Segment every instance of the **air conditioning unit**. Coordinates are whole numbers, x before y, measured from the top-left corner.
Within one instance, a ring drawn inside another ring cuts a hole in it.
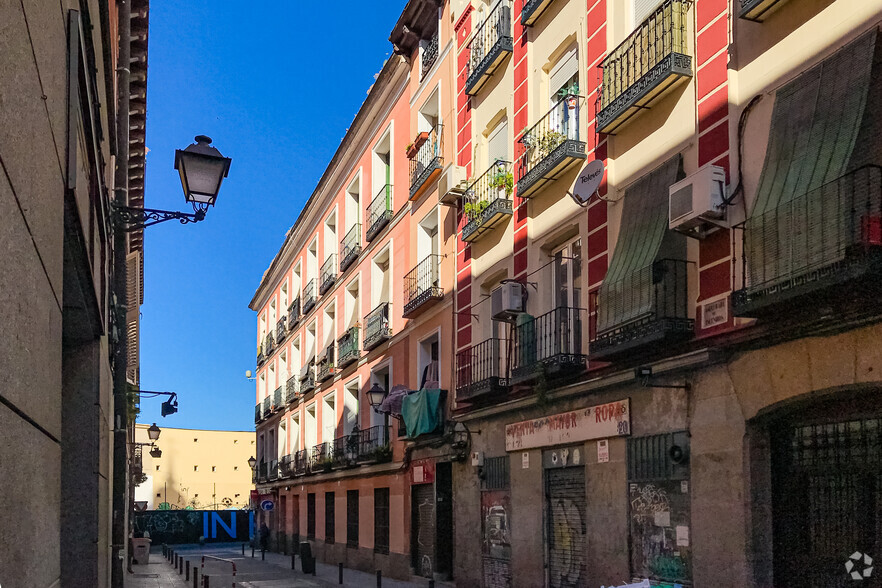
[[[514,323],[518,315],[524,312],[524,285],[520,283],[511,281],[504,283],[498,288],[491,293],[491,301],[492,319],[509,323]]]
[[[439,181],[439,189],[440,199],[442,203],[451,204],[455,204],[458,198],[462,196],[468,186],[465,167],[459,166],[452,164],[448,164],[443,171]]]
[[[710,231],[718,227],[726,227],[726,207],[724,200],[726,193],[726,181],[724,168],[709,164],[686,178],[672,185],[669,190],[669,228],[693,237],[702,238]]]

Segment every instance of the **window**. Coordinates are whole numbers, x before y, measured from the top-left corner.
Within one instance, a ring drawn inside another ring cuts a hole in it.
[[[324,396],[322,402],[322,442],[331,443],[335,438],[336,434],[336,397],[335,393],[331,393]]]
[[[390,300],[390,283],[391,279],[390,262],[391,256],[388,244],[381,252],[374,256],[372,263],[371,288],[371,308],[374,309],[382,303],[388,303]]]
[[[194,472],[197,472],[198,470],[198,465],[194,465]]]
[[[344,225],[345,229],[344,235],[348,234],[350,229],[360,222],[361,194],[361,179],[360,174],[355,177],[346,190],[345,209],[344,213],[345,219]],[[360,238],[358,243],[360,246]]]
[[[365,390],[369,390],[376,382],[388,392],[391,388],[390,364],[386,364],[381,367],[376,368],[371,372],[371,376],[369,384]],[[374,410],[369,410],[371,427],[384,425],[385,421],[384,415],[380,414]]]
[[[357,427],[358,417],[358,399],[359,381],[355,380],[346,385],[343,392],[342,415],[341,421],[343,428],[342,435],[349,435]]]
[[[633,0],[632,11],[633,20],[632,24],[635,29],[643,23],[643,21],[647,19],[653,11],[661,5],[663,0]]]
[[[577,46],[573,46],[565,52],[553,67],[549,73],[549,95],[550,107],[554,106],[567,95],[578,95],[579,89],[578,60],[578,50]]]
[[[510,161],[509,150],[508,125],[508,119],[504,118],[488,133],[487,144],[487,151],[488,155],[487,166],[488,169],[496,160]]]
[[[216,466],[212,466],[211,469],[212,472],[216,472]]]
[[[238,469],[238,466],[234,466],[234,471],[238,471],[239,467]]]
[[[380,553],[389,554],[389,528],[390,524],[389,501],[389,488],[374,488],[374,551]]]
[[[439,346],[438,333],[428,338],[419,342],[418,351],[418,389],[437,389],[441,388],[440,381],[439,358]]]
[[[356,325],[361,319],[360,296],[359,297],[360,285],[360,278],[356,277],[346,288],[344,302],[344,310],[343,323],[346,329],[348,329]]]
[[[323,352],[334,344],[336,333],[336,325],[335,321],[336,315],[336,304],[332,301],[325,309],[324,313],[323,328],[324,334],[321,344],[321,351]],[[333,355],[330,359],[333,361]],[[332,349],[330,353],[334,353]]]
[[[316,520],[315,515],[315,493],[308,493],[307,498],[307,539],[315,539],[315,524]]]
[[[347,491],[347,547],[358,547],[359,541],[359,491],[355,489]]]
[[[288,305],[288,290],[287,279],[282,285],[280,291],[280,314],[285,313]]]
[[[305,432],[306,436],[305,439],[306,447],[310,448],[318,444],[317,435],[316,408],[315,402],[306,407],[306,427]]]
[[[158,465],[156,465],[155,468],[156,471],[160,471],[160,466]]]
[[[291,455],[296,454],[300,449],[300,418],[299,411],[292,416],[291,423],[290,439],[291,449]]]
[[[335,542],[335,492],[325,492],[325,542],[332,544]]]
[[[198,438],[194,438],[193,440],[194,444],[196,442],[198,442]]]
[[[158,493],[156,495],[157,498],[161,497],[161,495],[162,494]]]
[[[233,441],[234,444],[238,444],[238,440],[237,439]]]
[[[553,257],[553,268],[554,273],[552,284],[554,299],[553,307],[566,307],[581,308],[581,239],[576,239],[554,252]]]

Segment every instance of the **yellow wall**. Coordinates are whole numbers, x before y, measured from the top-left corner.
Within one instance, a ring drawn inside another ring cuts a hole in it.
[[[135,500],[148,500],[148,509],[155,509],[163,502],[167,502],[174,508],[192,506],[197,509],[243,508],[248,506],[252,484],[251,471],[246,461],[255,454],[255,435],[253,431],[218,431],[191,429],[178,429],[161,427],[160,439],[155,443],[162,451],[161,458],[150,457],[149,447],[143,447],[143,471],[149,479],[136,488]],[[149,425],[137,424],[136,429],[136,442],[142,443],[149,442],[147,431]],[[228,497],[231,501],[229,505],[223,503]]]

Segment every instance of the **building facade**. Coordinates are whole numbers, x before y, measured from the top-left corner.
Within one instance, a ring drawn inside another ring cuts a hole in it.
[[[154,445],[162,451],[154,457],[150,446],[139,445],[135,463],[143,474],[143,481],[135,487],[135,502],[145,502],[145,510],[194,508],[200,510],[244,509],[250,506],[251,474],[248,459],[254,456],[256,442],[251,432],[163,428],[158,441]],[[150,443],[147,432],[148,425],[138,423],[135,427],[135,443]]]
[[[449,578],[452,573],[452,469],[449,456],[454,432],[445,425],[452,396],[454,255],[456,210],[438,201],[443,168],[455,158],[454,47],[449,4],[417,0],[407,4],[391,35],[396,51],[386,63],[327,169],[262,280],[250,306],[257,314],[258,356],[256,408],[257,462],[254,476],[261,499],[273,499],[276,509],[262,516],[272,530],[274,547],[285,553],[307,540],[318,559],[405,579],[413,573]],[[378,385],[393,405],[373,411],[367,392]],[[409,402],[424,418],[410,421],[401,416]]]
[[[457,161],[472,182],[458,200],[462,217],[457,242],[456,420],[473,430],[471,460],[454,465],[455,577],[463,586],[601,586],[641,577],[663,586],[841,586],[880,580],[869,564],[882,547],[878,482],[882,329],[874,299],[880,291],[880,208],[878,42],[882,2],[588,0],[498,0],[453,3],[458,59]],[[513,189],[498,189],[511,169]]]
[[[143,238],[140,230],[121,235],[112,222],[111,202],[143,207],[148,1],[136,0],[130,3],[99,1],[47,3],[3,3],[0,7],[0,254],[0,312],[4,326],[0,342],[0,440],[0,584],[12,586],[123,586],[129,502],[127,420],[136,402],[125,391],[138,385],[138,308],[141,302]]]

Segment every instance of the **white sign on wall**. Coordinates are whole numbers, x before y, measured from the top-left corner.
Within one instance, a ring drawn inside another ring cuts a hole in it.
[[[506,452],[540,447],[551,446],[626,435],[630,435],[630,421],[629,398],[619,401],[506,425]]]

